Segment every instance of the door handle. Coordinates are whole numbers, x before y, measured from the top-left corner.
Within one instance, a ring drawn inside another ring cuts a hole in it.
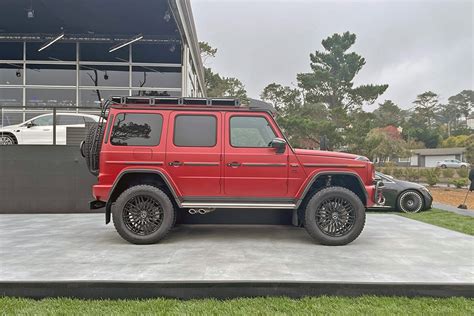
[[[227,166],[230,167],[236,168],[241,166],[241,163],[237,162],[230,162],[232,163],[227,163]]]
[[[183,164],[183,162],[177,161],[173,161],[168,163],[169,166],[173,166],[177,167],[178,166],[182,166]]]

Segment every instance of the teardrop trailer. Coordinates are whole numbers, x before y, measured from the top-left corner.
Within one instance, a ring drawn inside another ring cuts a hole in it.
[[[344,245],[356,239],[362,231],[365,223],[365,208],[383,204],[382,183],[375,181],[375,168],[367,158],[345,153],[297,149],[292,148],[268,110],[240,105],[239,100],[222,98],[208,99],[198,98],[148,97],[114,97],[102,107],[101,120],[90,129],[86,139],[81,144],[81,153],[86,160],[90,172],[97,176],[98,182],[92,189],[95,200],[90,203],[92,210],[105,207],[106,223],[112,218],[117,232],[127,241],[137,244],[156,243],[167,235],[175,223],[177,212],[187,211],[197,215],[228,208],[239,209],[286,209],[293,212],[293,224],[304,226],[309,234],[318,242],[325,245]]]

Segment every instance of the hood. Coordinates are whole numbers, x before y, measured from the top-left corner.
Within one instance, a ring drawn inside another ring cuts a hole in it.
[[[323,157],[341,158],[344,159],[356,159],[360,157],[360,156],[348,153],[328,151],[316,150],[298,149],[294,149],[295,153],[298,155],[318,156]]]

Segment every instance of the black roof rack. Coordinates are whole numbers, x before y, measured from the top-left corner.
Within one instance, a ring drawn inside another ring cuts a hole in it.
[[[241,105],[239,99],[229,98],[205,98],[183,97],[150,96],[113,96],[109,99],[114,103],[123,104],[135,104],[155,106],[165,105],[169,106],[170,105],[186,106],[187,105],[217,107],[240,107]]]

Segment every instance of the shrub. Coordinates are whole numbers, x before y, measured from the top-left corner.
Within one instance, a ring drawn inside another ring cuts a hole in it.
[[[404,172],[405,176],[408,181],[416,181],[420,178],[420,174],[418,170],[415,168],[406,168]]]
[[[448,179],[453,177],[454,175],[454,170],[452,169],[446,168],[442,170],[442,174],[444,178],[448,178]]]
[[[401,178],[403,175],[403,170],[400,168],[395,168],[393,169],[393,173],[392,175],[396,178]]]
[[[396,167],[396,164],[394,162],[390,161],[386,162],[385,162],[384,166],[387,168],[392,168]]]
[[[385,167],[385,172],[384,173],[388,175],[392,175],[393,173],[393,169],[388,167],[386,169]]]
[[[382,167],[376,167],[376,170],[380,172],[385,174],[386,172],[386,168]]]
[[[467,178],[468,174],[468,172],[467,168],[461,168],[457,170],[457,173],[460,178]]]
[[[458,179],[454,179],[450,182],[457,188],[461,188],[467,185],[468,183],[468,179],[466,178],[460,178]]]
[[[433,186],[438,183],[439,179],[439,169],[435,168],[428,168],[430,169],[426,169],[424,173],[426,178],[426,180],[429,186]]]

